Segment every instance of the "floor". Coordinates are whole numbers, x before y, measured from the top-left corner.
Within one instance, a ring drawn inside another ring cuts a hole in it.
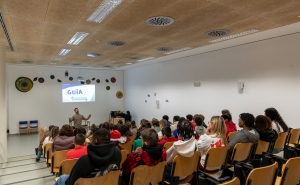
[[[25,135],[27,134],[21,134],[20,136],[16,134],[17,135],[8,135],[7,140],[7,145],[8,149],[7,154],[8,158],[35,154],[35,148],[37,148],[39,143],[39,138],[37,133],[33,133],[35,134]]]

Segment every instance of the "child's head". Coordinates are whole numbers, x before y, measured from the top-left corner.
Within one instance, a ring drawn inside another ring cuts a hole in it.
[[[102,127],[99,128],[104,128],[110,131],[111,127],[110,129],[111,124],[107,122],[102,123],[104,124],[98,125]]]
[[[109,130],[104,128],[101,128],[99,129],[93,134],[92,139],[92,144],[97,145],[106,144],[104,143],[109,143],[110,141],[110,134]]]
[[[220,116],[224,119],[225,123],[232,121],[232,118],[230,114],[224,114]]]
[[[183,141],[188,140],[194,136],[194,131],[192,125],[189,121],[190,120],[182,120],[184,121],[179,121],[178,125],[177,126],[178,131],[178,135]]]
[[[193,120],[193,116],[190,114],[189,113],[186,117],[187,120],[192,121]]]
[[[197,126],[199,126],[203,125],[203,121],[201,117],[200,116],[196,116],[194,119],[195,122]]]
[[[126,125],[118,125],[118,131],[120,132],[121,136],[125,136],[128,129]]]
[[[226,140],[226,127],[224,119],[220,116],[213,116],[210,121],[210,123],[207,128],[207,130],[209,133],[209,135],[216,135],[216,137],[221,138],[222,138],[224,145],[227,141]]]
[[[162,118],[163,120],[164,118],[167,122],[169,119],[168,115],[164,115]]]
[[[155,117],[154,119],[153,117],[152,122],[153,127],[159,127],[159,122]]]
[[[123,121],[122,120],[118,120],[118,124],[123,124]]]
[[[153,129],[149,128],[146,128],[142,130],[141,135],[143,145],[145,145],[151,147],[157,146],[158,140],[158,136],[157,132]]]
[[[167,127],[162,128],[161,132],[162,130],[162,133],[163,137],[168,138],[170,138],[172,135],[170,127],[167,126]]]
[[[59,127],[55,126],[51,129],[49,136],[49,140],[52,139],[54,139],[57,135],[58,137],[59,131]]]
[[[79,128],[78,128],[75,130],[74,131],[75,137],[77,134],[81,134],[85,135],[86,133],[86,129],[82,127],[81,127]]]
[[[272,129],[272,121],[269,117],[262,115],[258,115],[255,119],[255,128],[262,129],[260,130],[265,130]]]
[[[159,121],[159,124],[160,128],[163,128],[167,126],[167,121],[164,119],[163,119]]]
[[[48,128],[44,127],[40,129],[39,134],[39,138],[42,139],[43,139],[46,134],[47,129]]]
[[[131,122],[131,126],[132,128],[136,128],[136,123],[133,119]]]
[[[180,117],[177,115],[176,114],[173,118],[173,122],[178,122]]]
[[[82,146],[85,144],[85,140],[86,140],[85,136],[81,133],[77,134],[75,137],[75,142],[74,140],[75,144],[75,145]]]
[[[73,136],[73,130],[72,126],[68,125],[63,125],[59,132],[59,136],[69,136],[67,137]]]

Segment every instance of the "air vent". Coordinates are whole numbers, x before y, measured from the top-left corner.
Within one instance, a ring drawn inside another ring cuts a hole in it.
[[[171,25],[174,21],[174,19],[170,17],[162,16],[154,16],[156,17],[151,17],[145,20],[145,21],[148,25],[155,26],[166,26]]]
[[[95,58],[101,56],[103,54],[94,53],[90,53],[86,55],[89,57],[91,57]]]
[[[172,48],[166,47],[160,47],[156,48],[157,51],[161,51],[165,52],[172,51]]]
[[[112,68],[112,66],[108,65],[104,66],[102,67],[104,68]]]
[[[21,63],[28,64],[34,63],[31,61],[21,61]]]
[[[115,46],[122,46],[126,45],[126,42],[118,41],[111,41],[107,42],[108,45]]]
[[[80,66],[82,64],[76,63],[71,65],[75,66]]]
[[[227,30],[213,30],[209,31],[204,34],[205,36],[214,37],[227,36],[225,35],[229,34],[229,31]]]
[[[139,60],[141,58],[137,57],[131,57],[128,59],[133,60]]]
[[[4,22],[4,21],[1,11],[0,14],[0,22],[2,26],[3,30],[9,45],[11,51],[14,51],[14,49],[9,36],[6,26]]]

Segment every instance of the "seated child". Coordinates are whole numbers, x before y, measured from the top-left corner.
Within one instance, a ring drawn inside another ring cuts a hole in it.
[[[162,140],[158,142],[159,145],[163,145],[168,142],[171,142],[178,141],[178,139],[173,137],[172,138],[171,128],[167,126],[168,127],[164,127],[161,131],[162,131]]]
[[[87,147],[85,145],[86,138],[85,137],[83,134],[80,133],[75,136],[74,145],[75,143],[75,148],[71,150],[68,151],[66,155],[66,159],[74,159],[79,158],[84,155],[87,155]]]

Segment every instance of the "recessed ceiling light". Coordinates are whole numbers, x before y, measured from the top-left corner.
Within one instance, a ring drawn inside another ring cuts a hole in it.
[[[149,57],[147,58],[143,58],[145,59],[136,60],[139,62],[141,62],[153,59],[156,57]]]
[[[77,32],[69,41],[67,44],[73,45],[77,45],[90,33],[83,32]]]
[[[51,65],[56,65],[56,63],[48,63]]]
[[[261,30],[253,29],[251,30],[250,30],[243,32],[231,35],[217,39],[209,41],[209,42],[214,43],[220,42],[226,40],[232,39],[233,38],[240,37],[246,35],[248,35],[259,31]]]
[[[134,63],[129,63],[131,62],[125,64],[130,65]]]
[[[91,57],[95,58],[101,56],[103,54],[94,53],[90,53],[86,55],[89,57]]]
[[[62,56],[66,56],[71,50],[72,49],[62,49],[59,53],[58,55]]]
[[[170,17],[164,16],[154,16],[156,17],[151,17],[145,20],[145,21],[148,25],[155,26],[166,26],[171,25],[174,21],[174,19]]]
[[[86,21],[91,22],[99,23],[103,21],[117,6],[123,2],[123,0],[104,0],[97,8],[92,14]]]
[[[167,55],[175,53],[180,52],[191,49],[191,47],[186,47],[184,48],[183,48],[176,50],[165,53],[163,53]]]
[[[96,40],[96,43],[100,43],[100,40]]]

